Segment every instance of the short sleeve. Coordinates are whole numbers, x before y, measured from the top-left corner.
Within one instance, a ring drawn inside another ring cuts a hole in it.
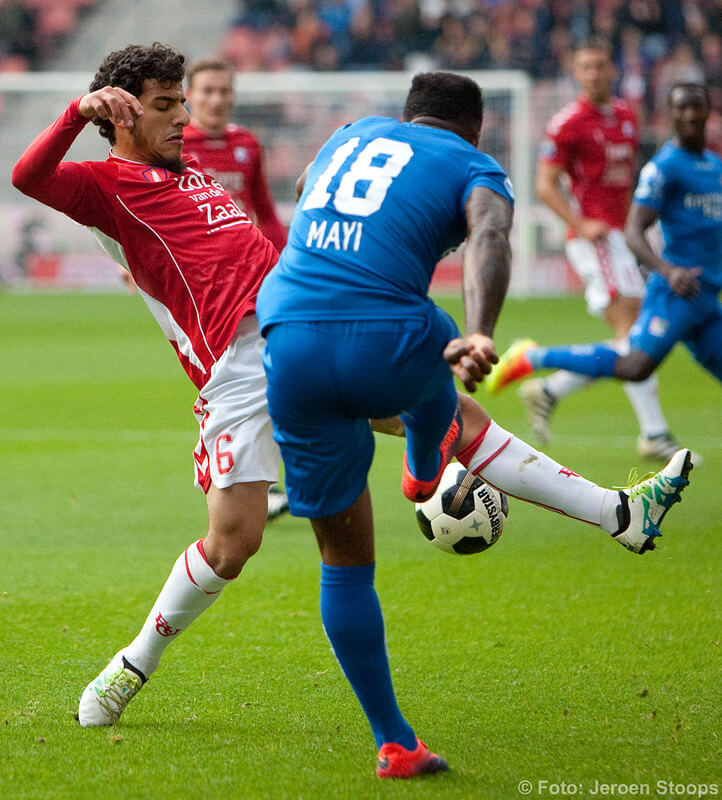
[[[472,189],[477,186],[483,186],[490,189],[503,197],[510,205],[514,206],[514,191],[511,181],[502,168],[492,157],[479,153],[470,165],[466,187],[462,199],[462,208],[464,207]]]
[[[539,151],[540,160],[544,163],[552,164],[566,168],[571,160],[571,150],[575,144],[575,138],[574,127],[569,116],[559,114],[553,117],[547,127]]]
[[[667,182],[667,177],[659,164],[654,161],[650,161],[643,168],[640,173],[638,184],[635,190],[633,198],[636,203],[647,206],[660,212],[663,203],[664,190]]]

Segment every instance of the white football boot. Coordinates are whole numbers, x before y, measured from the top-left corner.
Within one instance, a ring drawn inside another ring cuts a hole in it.
[[[131,667],[120,650],[105,668],[85,689],[80,698],[77,718],[82,727],[101,726],[109,726],[115,724],[130,701],[147,680],[142,674]]]
[[[688,475],[693,467],[691,450],[679,449],[664,468],[650,477],[637,482],[631,477],[629,486],[620,491],[621,502],[627,504],[629,521],[624,530],[612,535],[624,547],[636,553],[642,553],[655,548],[654,539],[662,535],[659,527],[668,510],[677,502],[681,501],[681,493],[688,484]]]
[[[281,489],[274,485],[269,488],[268,493],[268,504],[267,519],[269,522],[289,511],[289,503],[287,495]]]
[[[528,420],[533,433],[540,444],[544,445],[549,443],[550,437],[550,430],[549,426],[551,415],[557,404],[558,400],[547,392],[542,379],[528,380],[519,387],[518,394],[526,408]]]
[[[647,458],[665,461],[669,460],[680,447],[679,442],[668,432],[650,437],[640,435],[637,441],[637,451],[640,456]],[[694,466],[700,466],[703,460],[701,456],[692,450],[692,462]]]

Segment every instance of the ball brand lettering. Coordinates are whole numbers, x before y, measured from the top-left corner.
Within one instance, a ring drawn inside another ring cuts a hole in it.
[[[481,501],[488,515],[492,536],[497,536],[501,533],[502,521],[496,501],[486,485],[485,485],[476,490],[476,498]]]

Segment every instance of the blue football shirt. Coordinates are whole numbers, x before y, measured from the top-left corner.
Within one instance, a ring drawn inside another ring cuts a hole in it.
[[[445,252],[458,246],[466,238],[465,204],[473,187],[486,186],[513,204],[513,192],[510,181],[498,163],[452,132],[382,117],[369,117],[337,130],[323,146],[311,166],[290,227],[288,243],[277,264],[263,282],[257,308],[262,331],[267,325],[289,320],[425,319],[428,309],[427,292],[436,263]]]
[[[642,170],[633,200],[658,212],[664,243],[663,257],[673,265],[685,267],[702,266],[702,281],[717,289],[722,288],[722,159],[708,149],[698,154],[684,149],[670,141],[666,143]]]

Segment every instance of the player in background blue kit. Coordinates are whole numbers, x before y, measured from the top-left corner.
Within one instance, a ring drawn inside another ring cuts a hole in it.
[[[557,347],[539,347],[528,340],[516,343],[502,356],[487,384],[492,392],[539,369],[560,368],[595,377],[605,376],[634,381],[645,381],[678,342],[683,342],[700,365],[722,381],[722,307],[718,298],[722,285],[722,159],[705,147],[705,128],[710,109],[709,96],[705,86],[685,83],[673,86],[669,93],[668,102],[674,135],[642,170],[625,230],[627,243],[640,262],[651,270],[640,314],[630,332],[630,352],[622,357],[604,343],[585,346]],[[650,245],[645,232],[657,219],[660,223],[664,244],[661,258]]]
[[[397,706],[389,669],[382,612],[374,587],[374,527],[367,477],[375,444],[368,419],[401,416],[407,435],[401,490],[409,500],[424,500],[434,493],[446,464],[454,455],[463,465],[506,493],[601,527],[634,553],[652,549],[662,517],[679,498],[691,467],[689,450],[678,450],[666,468],[632,492],[617,492],[599,487],[503,431],[469,395],[456,393],[454,375],[472,392],[497,359],[492,336],[508,285],[513,195],[509,179],[495,161],[477,150],[482,120],[482,94],[473,80],[449,73],[427,73],[414,77],[401,121],[370,116],[333,133],[308,169],[285,250],[261,287],[256,308],[265,342],[269,409],[284,461],[291,514],[309,517],[321,551],[321,617],[333,650],[370,723],[379,750],[377,772],[380,777],[407,777],[449,769],[445,761],[419,740]],[[437,261],[445,251],[467,239],[463,264],[467,335],[462,337],[452,319],[428,298],[428,287]]]

